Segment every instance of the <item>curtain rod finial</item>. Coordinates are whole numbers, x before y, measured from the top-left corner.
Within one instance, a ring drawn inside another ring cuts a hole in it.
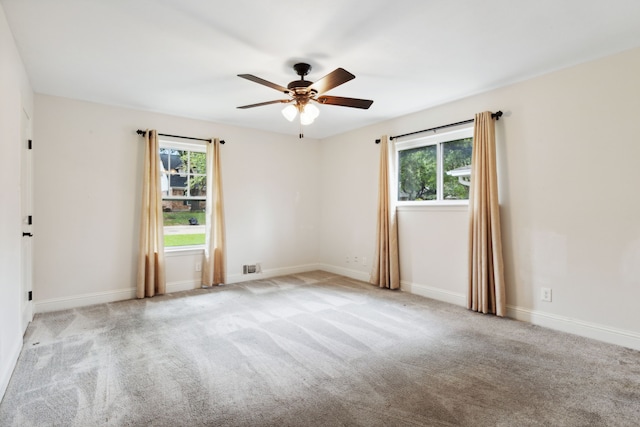
[[[378,144],[382,141],[380,139],[376,139],[375,142],[377,144]]]
[[[501,116],[502,118],[503,112],[499,110],[499,111],[495,112],[497,113],[492,113],[492,118],[496,118],[494,119],[499,120]]]
[[[225,140],[220,140],[220,144],[224,145],[225,144]]]

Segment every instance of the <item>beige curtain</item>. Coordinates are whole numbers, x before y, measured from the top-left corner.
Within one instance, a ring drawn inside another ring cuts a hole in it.
[[[469,283],[468,306],[470,310],[486,313],[491,313],[505,317],[506,305],[503,264],[496,164],[495,131],[495,123],[491,112],[476,113],[475,119],[469,203],[470,216],[469,221]]]
[[[138,298],[151,297],[157,294],[164,294],[166,285],[165,275],[162,204],[161,187],[161,162],[159,154],[159,148],[156,130],[147,130],[145,137],[144,172],[143,181],[141,221],[137,283],[137,290],[136,294]]]
[[[399,256],[398,245],[398,233],[395,203],[395,196],[396,192],[393,186],[395,170],[395,153],[388,141],[388,136],[382,136],[380,144],[379,198],[378,202],[377,233],[376,248],[370,282],[383,288],[396,289],[400,288]]]
[[[205,258],[203,266],[202,281],[203,286],[211,286],[225,283],[226,277],[225,234],[224,218],[223,197],[221,174],[220,145],[219,139],[215,139],[207,145],[207,176],[206,229]]]

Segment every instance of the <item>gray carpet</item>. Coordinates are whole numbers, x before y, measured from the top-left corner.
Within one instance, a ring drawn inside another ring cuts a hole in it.
[[[396,291],[382,290],[364,283],[321,271],[213,288],[37,315],[27,331],[24,348],[0,408],[0,426],[488,426],[636,426],[640,424],[640,352],[544,329],[520,322],[477,314],[455,306]]]

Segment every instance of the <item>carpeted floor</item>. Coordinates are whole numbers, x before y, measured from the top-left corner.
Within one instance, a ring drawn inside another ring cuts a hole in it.
[[[212,288],[38,315],[28,328],[22,353],[0,408],[0,426],[481,426],[640,426],[640,352],[544,329],[520,322],[477,314],[455,306],[396,291],[381,290],[370,285],[324,272],[315,272]]]

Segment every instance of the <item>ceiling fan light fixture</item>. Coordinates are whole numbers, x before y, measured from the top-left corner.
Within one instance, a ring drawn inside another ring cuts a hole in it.
[[[297,112],[297,108],[293,105],[291,104],[287,106],[282,110],[282,112],[283,116],[289,121],[293,121],[296,116]]]
[[[309,115],[314,119],[318,117],[320,112],[318,108],[315,105],[311,104],[306,104],[304,108],[304,113]]]
[[[319,116],[319,109],[314,105],[309,104],[305,104],[301,109],[300,117],[300,121],[302,125],[308,125],[313,123],[315,119]]]
[[[312,124],[315,119],[312,115],[303,111],[300,115],[300,123],[303,125],[307,125]]]

